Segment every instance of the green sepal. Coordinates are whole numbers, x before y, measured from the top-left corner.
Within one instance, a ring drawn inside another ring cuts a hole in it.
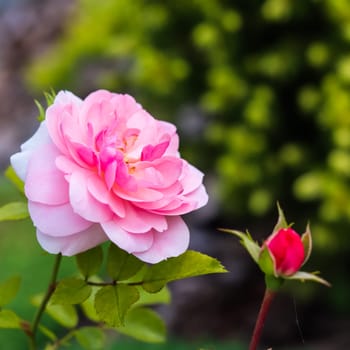
[[[119,326],[123,326],[126,315],[131,306],[137,302],[139,298],[139,293],[136,287],[124,284],[119,284],[111,286],[113,285],[101,287],[97,292],[95,296],[95,301],[94,303],[97,315],[98,315],[100,320],[112,327]]]
[[[46,101],[46,106],[48,107],[53,104],[56,96],[56,92],[52,89],[51,88],[50,92],[44,92],[44,96]],[[39,111],[39,115],[37,117],[38,121],[42,122],[41,121],[45,120],[45,116],[46,112],[45,109],[39,101],[35,100],[34,101]]]
[[[181,279],[212,273],[223,273],[227,271],[218,260],[204,254],[190,250],[177,257],[170,258],[159,263],[151,266],[149,268],[146,272],[144,277],[142,286],[147,292],[154,293],[162,289],[168,282]]]
[[[41,122],[41,121],[45,120],[45,110],[44,108],[39,101],[35,99],[34,102],[38,109],[39,115],[38,113],[37,120]]]
[[[5,172],[5,177],[22,193],[24,193],[24,183],[17,175],[12,166],[8,166]]]
[[[312,250],[312,239],[311,232],[309,224],[307,224],[306,230],[304,234],[301,236],[301,240],[304,247],[305,256],[304,260],[302,264],[303,265],[307,262],[311,254]]]
[[[266,274],[265,276],[265,280],[266,288],[272,291],[276,292],[280,289],[284,282],[284,279],[279,277],[275,277],[275,276],[270,274]]]
[[[18,292],[20,287],[21,279],[19,276],[15,276],[10,278],[5,281],[0,283],[0,308],[9,303],[14,299]]]
[[[286,276],[284,277],[285,279],[294,280],[298,280],[302,282],[309,281],[311,281],[319,283],[324,285],[328,287],[331,287],[331,284],[329,282],[318,276],[317,277],[317,272],[311,273],[306,272],[302,271],[299,271],[294,274],[290,276]]]
[[[272,234],[282,229],[290,227],[290,225],[288,225],[287,221],[286,221],[284,213],[278,202],[277,201],[278,215],[278,219],[276,224],[272,232]]]
[[[85,326],[87,327],[82,327],[75,331],[74,330],[74,335],[77,340],[77,341],[82,347],[83,348],[89,350],[100,350],[105,348],[106,338],[104,331],[102,329],[95,327]]]
[[[150,309],[142,307],[135,307],[130,310],[126,316],[125,323],[123,327],[116,327],[117,331],[124,334],[144,342],[153,343],[160,343],[166,341],[166,328],[164,322],[157,313]]]
[[[21,320],[17,314],[11,310],[6,309],[2,309],[1,311],[0,309],[0,328],[11,329],[20,329],[21,327]]]
[[[111,243],[108,251],[107,264],[107,273],[113,280],[118,281],[123,281],[128,279],[135,275],[145,264],[145,263],[138,259],[133,255],[126,252],[115,245],[115,244]]]
[[[85,278],[87,278],[97,273],[99,270],[101,266],[103,259],[103,251],[101,246],[100,245],[77,255],[76,256],[76,262],[80,272]]]
[[[275,268],[275,260],[273,256],[271,254],[266,244],[265,243],[262,247],[259,257],[258,262],[258,264],[261,270],[267,275],[271,275],[277,277],[277,274]]]
[[[27,203],[23,202],[11,202],[0,207],[0,221],[13,220],[19,220],[27,218],[29,215],[28,209],[27,207]]]
[[[90,295],[92,290],[91,286],[87,284],[84,280],[76,278],[67,278],[61,280],[58,284],[51,298],[51,304],[79,304],[85,301]]]
[[[258,244],[254,241],[249,233],[250,232],[245,233],[238,231],[229,229],[225,229],[221,228],[219,230],[223,232],[226,232],[234,235],[238,237],[239,238],[241,243],[246,249],[255,262],[258,263],[259,256],[260,252],[260,248]]]

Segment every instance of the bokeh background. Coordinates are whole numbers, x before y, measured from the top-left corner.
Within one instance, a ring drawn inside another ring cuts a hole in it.
[[[247,230],[259,241],[270,234],[277,218],[276,201],[280,203],[296,230],[302,233],[309,219],[314,239],[314,252],[304,270],[321,270],[323,276],[333,284],[331,290],[316,284],[288,283],[273,305],[263,336],[263,344],[278,349],[347,349],[350,345],[350,281],[348,277],[350,262],[350,3],[346,0],[173,0],[0,0],[0,169],[5,170],[9,163],[8,158],[37,127],[35,99],[43,101],[43,91],[67,89],[82,97],[94,90],[102,88],[133,95],[154,117],[175,123],[181,136],[181,154],[204,172],[210,201],[207,207],[187,217],[192,233],[191,247],[216,257],[231,271],[227,275],[196,278],[174,283],[172,304],[159,309],[168,323],[171,341],[162,346],[153,345],[144,349],[195,349],[201,346],[212,349],[244,349],[251,333],[264,288],[263,278],[235,238],[216,231],[217,226]],[[34,230],[29,221],[0,224],[0,280],[16,273],[24,276],[21,291],[13,307],[30,319],[33,309],[28,303],[28,295],[42,290],[46,284],[51,262],[50,256],[42,253],[35,240]],[[25,339],[14,332],[0,330],[0,339],[7,349],[25,348]],[[6,179],[0,177],[0,205],[19,196]],[[74,263],[68,259],[61,276],[70,272]],[[142,349],[143,344],[127,343],[133,348]]]

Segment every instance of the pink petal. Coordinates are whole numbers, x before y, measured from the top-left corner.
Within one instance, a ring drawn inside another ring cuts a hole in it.
[[[113,94],[113,98],[112,102],[114,103],[114,106],[117,111],[117,117],[122,117],[126,119],[127,119],[133,114],[142,109],[142,106],[138,103],[137,103],[133,97],[127,94]]]
[[[126,211],[125,218],[114,218],[114,222],[120,226],[124,230],[131,233],[137,233],[139,234],[147,232],[152,229],[156,229],[156,230],[161,232],[167,229],[167,221],[164,216],[151,213],[142,209],[137,208],[130,204],[125,205]]]
[[[26,151],[30,151],[47,144],[52,142],[48,132],[47,127],[46,121],[42,121],[44,122],[41,122],[37,130],[31,138],[21,145],[21,150]]]
[[[23,181],[25,181],[25,180],[27,173],[28,164],[33,152],[31,151],[22,151],[12,155],[10,158],[10,162],[15,172],[19,178]]]
[[[114,193],[107,190],[106,185],[98,176],[89,176],[87,186],[88,186],[88,190],[93,197],[98,201],[102,203],[107,204],[113,212],[116,215],[120,217],[125,217],[125,210],[124,201],[115,195]]]
[[[140,184],[144,184],[144,186],[156,189],[162,189],[171,186],[178,181],[182,171],[182,165],[183,161],[181,159],[172,157],[164,157],[151,162],[141,162],[137,164],[135,171],[134,177],[138,180]]]
[[[10,157],[10,162],[16,173],[20,178],[21,180],[25,181],[26,176],[27,172],[28,164],[34,150],[39,147],[48,144],[52,142],[50,139],[46,126],[45,121],[43,121],[39,126],[39,127],[33,136],[21,145],[21,151],[15,154]]]
[[[165,141],[155,146],[151,145],[148,145],[143,148],[141,156],[141,161],[152,161],[161,157],[162,157],[166,150],[169,145],[169,141]]]
[[[107,165],[105,172],[105,180],[109,190],[112,188],[115,182],[116,177],[117,165],[118,167],[117,161],[114,160]]]
[[[70,202],[73,208],[74,212],[89,221],[101,223],[109,220],[112,218],[113,214],[108,206],[100,202],[93,197],[88,190],[88,179],[89,175],[82,172],[74,172],[71,176],[69,182],[69,194]]]
[[[73,94],[69,92],[65,92],[61,91],[56,97],[53,105],[49,106],[46,112],[46,119],[48,131],[52,140],[55,144],[61,151],[61,152],[66,153],[67,149],[65,137],[65,131],[69,131],[70,135],[72,131],[77,129],[77,119],[82,101],[77,97]],[[64,123],[65,127],[62,127]]]
[[[187,226],[181,218],[182,217],[168,217],[168,229],[163,232],[154,232],[154,241],[152,246],[147,250],[143,252],[137,253],[132,253],[137,257],[142,260],[146,262],[154,264],[171,257],[175,257],[185,252],[188,247],[189,243],[189,231]]]
[[[39,230],[37,230],[37,237],[38,241],[42,248],[50,253],[55,254],[61,253],[66,256],[71,256],[83,252],[96,246],[109,239],[105,234],[100,225],[95,224],[84,230],[79,232],[75,234],[63,237],[56,237],[45,234]]]
[[[92,167],[96,166],[97,162],[97,157],[93,151],[90,148],[83,145],[80,145],[77,149],[77,153],[78,155],[81,159],[88,167]]]
[[[30,215],[35,226],[43,233],[59,237],[67,236],[85,230],[93,224],[73,212],[72,206],[68,203],[63,205],[53,206],[46,205],[35,202],[28,201],[28,207]]]
[[[202,184],[203,178],[203,173],[193,166],[185,161],[183,163],[183,170],[182,174],[180,178],[180,182],[182,183],[184,189],[183,190],[183,194],[186,194],[192,192],[198,188]]]
[[[101,224],[101,225],[109,239],[119,247],[124,250],[130,253],[139,252],[145,251],[151,247],[153,242],[153,230],[142,234],[135,234],[127,232],[121,228],[119,224],[114,220],[106,222]]]
[[[67,203],[69,199],[68,194],[68,184],[64,177],[64,174],[56,168],[55,160],[60,151],[51,143],[42,148],[38,149],[33,153],[28,165],[28,169],[25,184],[25,193],[29,200],[50,205],[57,205]]]
[[[113,190],[117,196],[123,199],[133,202],[150,202],[157,201],[163,198],[165,196],[160,192],[152,189],[146,188],[138,188],[136,191],[132,192],[128,192],[123,190],[125,189],[118,187],[114,187]]]
[[[66,174],[70,174],[76,171],[77,171],[81,170],[81,166],[80,166],[75,162],[71,159],[64,155],[59,155],[61,156],[56,157],[56,161],[55,161],[57,168]]]

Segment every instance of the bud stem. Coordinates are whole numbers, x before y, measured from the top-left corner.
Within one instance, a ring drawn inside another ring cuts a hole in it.
[[[275,295],[276,295],[276,291],[266,288],[263,300],[260,309],[256,322],[249,348],[249,350],[256,350],[260,339],[265,321],[272,301],[273,300]]]

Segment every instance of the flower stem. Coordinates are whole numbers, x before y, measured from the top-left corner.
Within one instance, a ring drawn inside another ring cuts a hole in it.
[[[272,301],[273,300],[275,295],[276,295],[276,292],[270,289],[266,288],[263,300],[260,309],[256,322],[249,348],[249,350],[256,350],[260,339],[265,321]]]
[[[29,347],[33,350],[37,349],[35,337],[42,315],[52,295],[55,290],[57,283],[57,277],[62,257],[62,255],[57,253],[53,268],[50,281],[45,295],[40,305],[34,318],[33,323],[31,330],[30,343],[31,347]]]

